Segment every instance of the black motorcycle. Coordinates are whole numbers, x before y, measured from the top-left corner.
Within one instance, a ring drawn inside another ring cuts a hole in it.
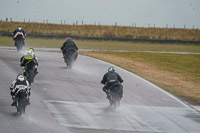
[[[15,40],[15,45],[17,48],[17,52],[20,52],[24,46],[25,44],[24,39],[25,41],[25,35],[24,37],[23,33],[17,32],[15,36],[13,38],[14,42]]]
[[[111,85],[108,92],[109,98],[108,97],[110,104],[110,106],[116,108],[120,105],[120,101],[122,96],[122,85],[119,83],[113,83],[115,84]]]
[[[73,48],[68,48],[66,49],[65,49],[64,53],[64,57],[63,57],[66,64],[68,68],[71,68],[73,64],[76,60],[78,55],[77,50]]]
[[[16,103],[17,113],[20,115],[25,113],[25,109],[27,105],[27,95],[28,95],[26,91],[27,90],[21,89],[17,94],[15,97],[16,97]]]

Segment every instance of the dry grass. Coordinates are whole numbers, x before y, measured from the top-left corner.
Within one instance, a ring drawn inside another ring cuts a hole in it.
[[[158,28],[146,28],[118,26],[114,26],[94,25],[70,25],[50,24],[36,23],[8,22],[0,22],[0,33],[1,31],[8,32],[13,32],[13,31],[18,25],[22,26],[24,30],[28,33],[39,34],[37,33],[44,34],[62,34],[78,36],[82,36],[103,37],[109,37],[130,38],[151,39],[160,39],[181,40],[191,40],[200,41],[200,30],[194,29],[178,29]]]

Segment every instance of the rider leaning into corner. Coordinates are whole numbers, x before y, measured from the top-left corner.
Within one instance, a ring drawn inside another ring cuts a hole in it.
[[[65,50],[71,48],[75,49],[77,52],[78,48],[74,42],[70,37],[67,37],[66,41],[64,42],[61,48],[63,55],[64,57]]]
[[[20,60],[21,64],[19,65],[22,67],[24,74],[25,77],[26,75],[26,71],[25,67],[27,67],[27,69],[31,68],[35,68],[35,74],[38,74],[37,69],[37,68],[39,64],[38,65],[38,60],[34,52],[34,49],[33,48],[29,48],[27,51],[26,50]]]
[[[16,39],[16,37],[18,33],[23,35],[23,39],[25,39],[26,34],[22,28],[20,27],[22,26],[18,26],[14,31],[12,34],[14,42]],[[16,44],[15,43],[15,45],[16,45]]]
[[[14,102],[10,105],[12,106],[16,106],[16,102],[17,102],[15,97],[19,91],[19,86],[23,86],[23,87],[27,94],[27,105],[31,105],[30,104],[29,98],[31,93],[30,92],[31,88],[28,81],[26,80],[25,76],[21,75],[23,74],[18,74],[16,78],[12,83],[10,88],[11,92],[10,93],[12,97],[13,101]]]
[[[106,94],[108,99],[109,97],[109,90],[110,86],[114,84],[115,83],[120,83],[120,85],[123,81],[123,80],[120,75],[116,72],[115,73],[115,69],[112,67],[111,66],[108,70],[108,72],[104,74],[103,79],[101,81],[102,84],[104,84],[103,90]],[[121,98],[123,95],[123,87],[121,84],[121,91],[122,89],[121,94]]]

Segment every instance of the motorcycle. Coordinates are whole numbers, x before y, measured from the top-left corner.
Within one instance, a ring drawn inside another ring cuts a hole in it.
[[[108,91],[109,99],[108,97],[110,105],[110,106],[116,108],[120,105],[120,101],[122,96],[122,87],[120,83],[113,83],[115,84],[111,85],[109,90]]]
[[[25,41],[25,36],[22,34],[24,33],[18,32],[14,35],[13,40],[15,41],[15,45],[17,48],[17,52],[20,52],[25,44],[24,39]]]
[[[36,75],[35,71],[36,71],[34,67],[27,69],[27,66],[26,68],[26,77],[30,85],[33,83],[34,83],[34,79]]]
[[[68,48],[66,49],[65,49],[64,53],[64,57],[63,57],[66,64],[68,68],[71,68],[73,64],[76,60],[78,55],[77,50],[73,48]]]
[[[19,85],[19,87],[18,94],[17,92],[15,97],[16,99],[16,103],[17,113],[20,114],[20,115],[25,113],[25,109],[27,105],[27,97],[28,95],[25,89],[24,85]]]

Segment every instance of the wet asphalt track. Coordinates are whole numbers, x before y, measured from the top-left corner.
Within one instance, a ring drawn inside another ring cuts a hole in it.
[[[101,78],[111,64],[84,56],[79,55],[78,59],[72,69],[67,69],[61,57],[62,53],[42,52],[35,51],[40,63],[38,70],[39,74],[35,77],[35,82],[32,87],[31,101],[31,105],[27,107],[25,115],[21,116],[17,116],[15,107],[10,106],[11,102],[12,102],[9,89],[10,85],[18,73],[22,72],[19,66],[19,59],[22,53],[18,53],[14,50],[10,50],[0,49],[0,133],[83,133],[200,133],[200,113],[154,85],[131,73],[115,66],[117,72],[121,75],[124,80],[124,96],[118,109],[109,108],[109,104],[102,90],[102,85],[100,83]]]

